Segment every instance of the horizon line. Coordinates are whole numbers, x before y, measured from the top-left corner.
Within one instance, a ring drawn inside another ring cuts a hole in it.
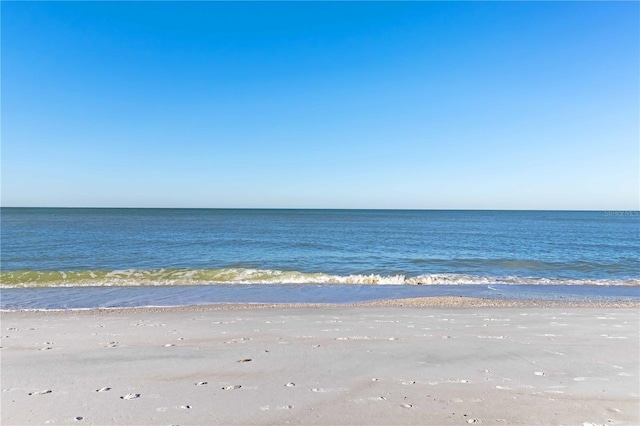
[[[342,208],[334,207],[324,208],[314,207],[310,208],[304,207],[133,207],[85,206],[4,206],[0,205],[0,208],[21,209],[107,209],[133,210],[136,209],[159,210],[307,210],[330,211],[432,211],[527,211],[570,212],[640,212],[640,209],[622,209],[618,208],[606,209],[547,209],[543,208],[537,209],[518,208],[514,209],[504,208]]]

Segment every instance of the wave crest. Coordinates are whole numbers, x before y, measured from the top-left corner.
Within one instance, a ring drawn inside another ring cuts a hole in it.
[[[427,285],[488,284],[571,285],[609,285],[640,286],[640,279],[577,279],[526,277],[499,277],[456,274],[424,274],[412,277],[401,275],[362,274],[338,275],[323,273],[307,273],[295,271],[269,270],[238,268],[226,268],[222,269],[173,269],[139,270],[135,269],[106,271],[5,271],[0,273],[0,288],[22,288],[122,286],[175,286],[229,284],[353,284],[376,285]]]

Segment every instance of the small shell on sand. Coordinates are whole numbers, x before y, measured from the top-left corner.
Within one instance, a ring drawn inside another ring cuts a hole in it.
[[[233,390],[241,388],[241,385],[229,385],[231,386],[226,386],[221,389],[225,390]]]
[[[139,398],[141,395],[137,393],[131,393],[124,396],[121,396],[120,399],[126,400],[130,400]]]
[[[41,395],[48,394],[52,393],[52,390],[45,390],[43,391],[37,391],[28,393],[29,396],[36,395]]]

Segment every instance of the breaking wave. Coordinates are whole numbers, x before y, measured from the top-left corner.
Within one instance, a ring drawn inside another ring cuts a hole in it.
[[[425,274],[414,276],[370,274],[337,275],[324,273],[307,273],[295,271],[269,270],[238,268],[225,268],[223,269],[171,269],[139,270],[135,269],[106,271],[100,270],[76,271],[5,271],[0,273],[0,288],[94,287],[109,286],[176,286],[230,284],[349,284],[390,285],[450,285],[463,284],[564,285],[640,286],[640,278],[620,279],[576,279],[508,276],[504,277],[455,274]]]

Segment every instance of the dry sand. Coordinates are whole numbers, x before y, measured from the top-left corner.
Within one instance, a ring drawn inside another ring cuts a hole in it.
[[[638,306],[606,304],[591,307],[529,302],[509,303],[446,298],[378,303],[359,306],[226,306],[162,309],[2,313],[1,386],[2,425],[45,424],[196,425],[217,424],[474,424],[613,424],[640,425],[639,314]]]

